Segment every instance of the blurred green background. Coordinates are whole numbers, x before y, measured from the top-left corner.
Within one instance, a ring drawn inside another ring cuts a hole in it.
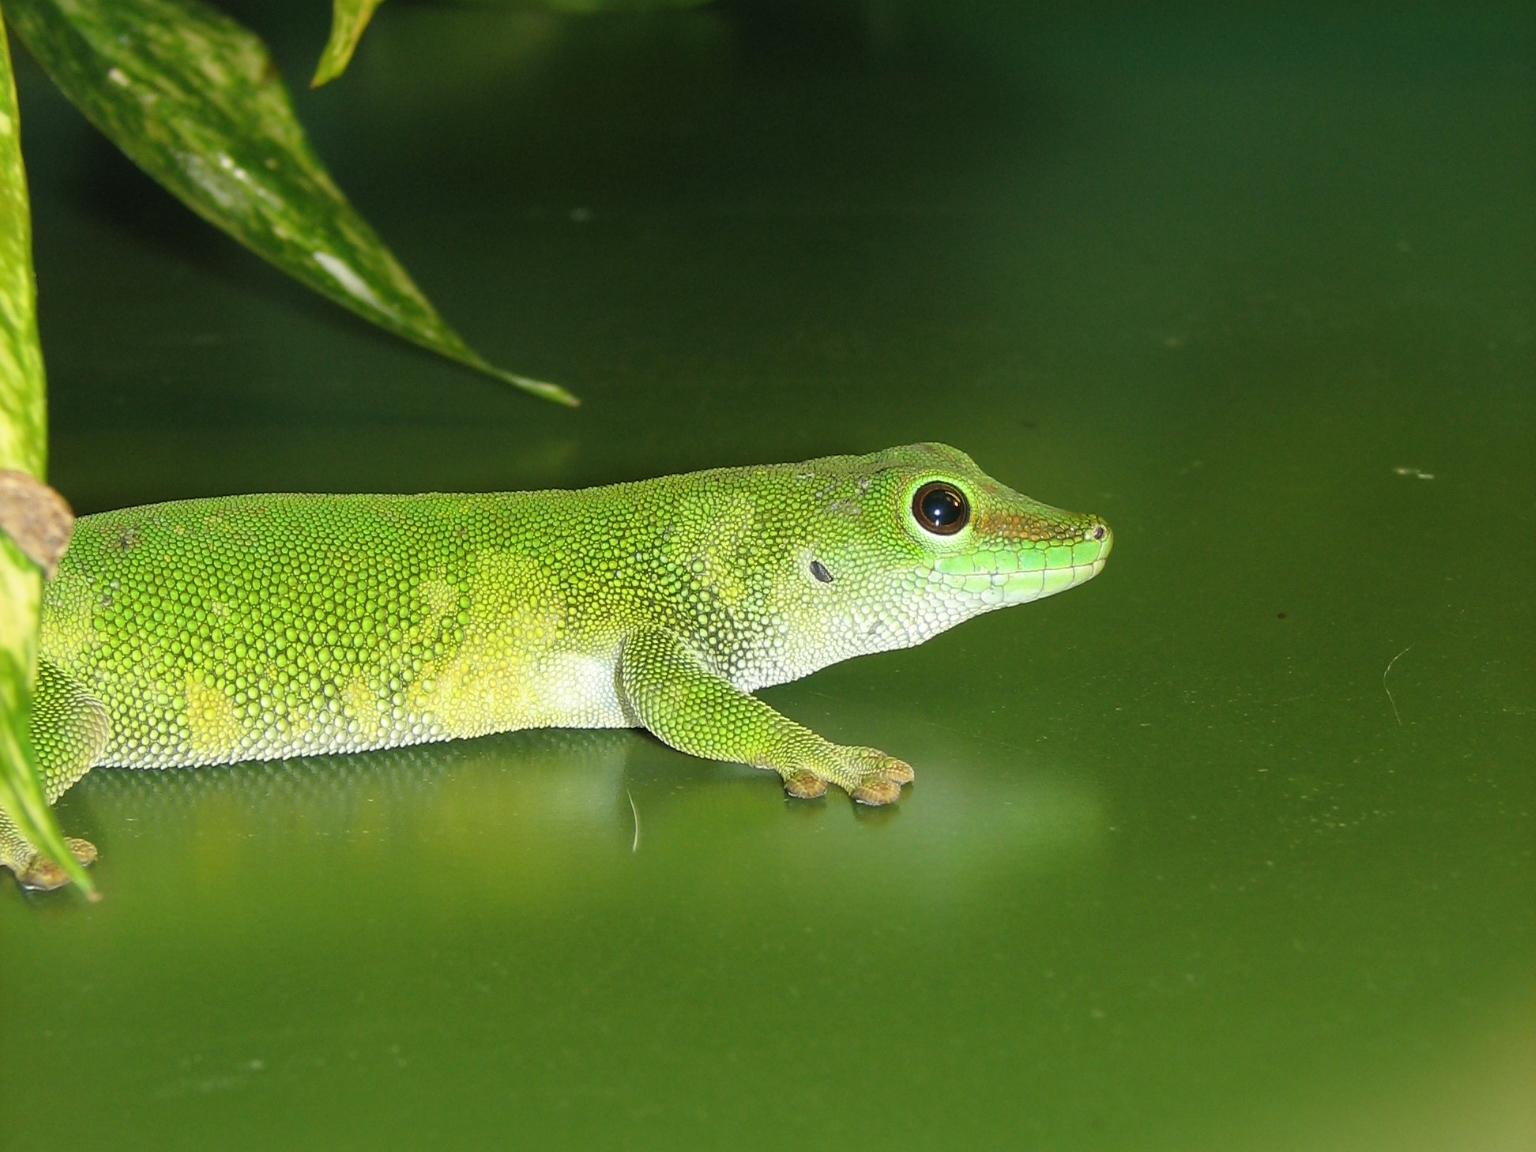
[[[687,759],[634,732],[530,732],[393,753],[161,774],[96,771],[59,805],[65,829],[99,844],[103,904],[0,891],[0,1148],[563,1147],[1522,1150],[1536,1145],[1536,639],[1531,588],[1536,572],[1536,10],[1529,5],[1031,5],[738,0],[680,13],[584,18],[486,8],[386,4],[343,80],[296,103],[330,169],[455,326],[495,362],[572,387],[582,410],[543,405],[388,339],[294,286],[188,215],[93,134],[22,55],[18,60],[53,422],[51,480],[83,511],[186,496],[257,490],[445,490],[570,486],[940,438],[1038,499],[1105,514],[1118,536],[1107,572],[1086,589],[765,693],[776,706],[837,740],[878,745],[916,765],[919,781],[895,811],[787,801],[767,774]],[[325,39],[324,4],[231,5],[266,37],[297,90]]]

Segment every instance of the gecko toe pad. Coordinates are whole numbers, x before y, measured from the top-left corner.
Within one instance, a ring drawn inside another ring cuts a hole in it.
[[[57,864],[35,857],[26,870],[18,875],[17,880],[23,888],[35,890],[51,890],[59,888],[69,883],[69,877]],[[76,838],[66,838],[66,843],[77,861],[87,866],[95,862],[98,856],[97,848],[88,841]]]
[[[784,782],[785,792],[792,797],[802,799],[814,799],[824,796],[827,790],[827,781],[808,771],[801,771],[786,778]]]
[[[853,799],[860,804],[875,806],[881,806],[893,803],[900,798],[901,785],[893,780],[887,779],[867,782],[856,787],[851,794]]]

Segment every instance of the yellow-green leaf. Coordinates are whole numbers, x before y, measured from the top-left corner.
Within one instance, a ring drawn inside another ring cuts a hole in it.
[[[311,150],[261,39],[200,0],[5,0],[15,29],[64,95],[137,164],[193,210],[301,282],[392,333],[542,397],[570,405],[577,401],[561,387],[500,370],[487,362],[450,329],[370,227],[351,206]]]
[[[29,205],[20,145],[20,123],[3,18],[0,14],[0,471],[42,478],[46,457],[46,418],[43,363],[37,335]],[[64,843],[41,786],[27,734],[36,661],[36,645],[42,593],[42,569],[5,533],[0,531],[0,805],[31,844],[58,865],[87,893],[95,891],[91,880]],[[19,525],[38,520],[27,509],[45,489],[24,482],[10,484],[7,521],[36,550],[57,533],[22,531]]]
[[[340,76],[349,63],[357,45],[373,14],[383,0],[333,0],[333,12],[330,36],[311,82],[311,88],[317,88]]]

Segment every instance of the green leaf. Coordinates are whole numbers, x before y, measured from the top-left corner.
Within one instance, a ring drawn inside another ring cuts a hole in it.
[[[3,17],[0,13],[0,469],[42,477],[46,458],[46,416],[43,363],[37,334],[29,204],[20,146],[20,123]],[[65,844],[46,801],[27,736],[42,593],[42,571],[6,534],[0,532],[0,804],[22,834],[46,857],[59,864],[85,893],[94,893],[94,884]]]
[[[559,386],[506,372],[489,364],[449,328],[365,221],[355,212],[311,150],[261,39],[199,0],[5,0],[17,33],[66,97],[138,165],[199,214],[301,282],[388,331],[548,400],[575,405],[575,398]]]
[[[349,63],[357,45],[373,14],[383,0],[334,0],[331,32],[311,84],[311,88],[317,88],[340,76]]]

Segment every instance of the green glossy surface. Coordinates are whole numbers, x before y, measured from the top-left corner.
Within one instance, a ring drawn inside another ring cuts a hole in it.
[[[1397,6],[1378,19],[1311,8],[1261,20],[1212,5],[1078,18],[958,14],[912,5],[750,5],[613,21],[385,5],[345,79],[299,105],[335,176],[475,346],[582,393],[579,413],[509,395],[371,333],[195,225],[74,122],[29,66],[21,73],[54,420],[53,479],[84,510],[170,497],[259,489],[449,489],[567,485],[938,438],[1039,499],[1104,513],[1118,540],[1105,574],[1073,595],[983,618],[914,650],[854,661],[766,695],[832,739],[875,743],[917,766],[919,782],[894,812],[785,801],[770,776],[687,760],[633,733],[525,733],[404,753],[183,773],[95,773],[60,806],[68,830],[97,840],[105,901],[0,898],[0,1146],[150,1147],[421,1146],[1179,1149],[1527,1149],[1536,1137],[1536,844],[1533,460],[1536,41],[1528,6]],[[326,34],[323,5],[294,20],[244,11],[300,77]]]

